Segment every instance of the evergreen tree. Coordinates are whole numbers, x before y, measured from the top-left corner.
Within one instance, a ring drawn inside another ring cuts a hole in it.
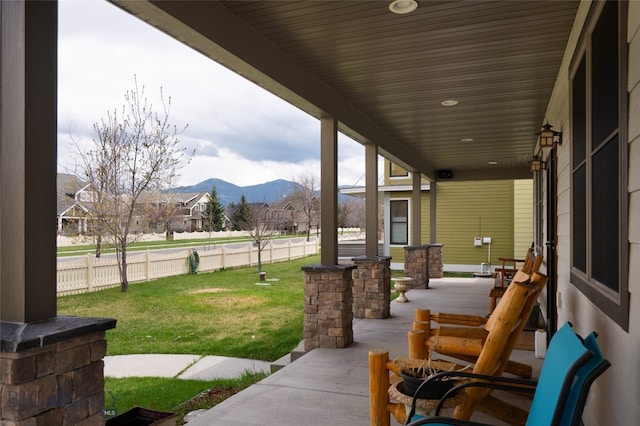
[[[251,221],[251,212],[249,204],[248,204],[245,196],[244,193],[241,197],[240,202],[235,206],[235,210],[233,211],[232,224],[234,230],[246,230],[250,227]]]
[[[215,186],[213,186],[209,195],[209,200],[202,215],[203,225],[204,230],[208,232],[215,231],[221,231],[224,227],[224,210],[218,198]]]

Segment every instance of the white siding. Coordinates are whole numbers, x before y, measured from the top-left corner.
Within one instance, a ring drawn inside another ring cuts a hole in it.
[[[570,147],[568,65],[588,10],[589,2],[583,2],[580,7],[575,25],[547,112],[547,121],[563,131],[563,143],[558,153],[558,325],[570,320],[580,334],[596,330],[605,355],[613,365],[594,384],[583,415],[584,425],[626,425],[637,424],[640,417],[640,368],[640,300],[638,288],[640,284],[640,119],[640,29],[640,2],[633,1],[629,3],[628,40],[630,44],[629,67],[630,116],[629,120],[629,231],[630,253],[629,289],[631,293],[630,324],[628,334],[597,308],[569,282],[570,248],[571,244],[570,235]]]

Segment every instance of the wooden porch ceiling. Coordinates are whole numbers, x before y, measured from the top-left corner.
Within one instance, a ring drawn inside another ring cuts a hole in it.
[[[341,131],[362,143],[377,143],[382,155],[434,179],[436,170],[451,169],[455,179],[529,178],[529,164],[560,65],[579,1],[419,1],[419,6],[412,14],[398,15],[389,12],[388,1],[168,1],[113,0],[117,5],[315,116],[330,114],[339,119]],[[457,106],[443,107],[441,101],[457,100]]]

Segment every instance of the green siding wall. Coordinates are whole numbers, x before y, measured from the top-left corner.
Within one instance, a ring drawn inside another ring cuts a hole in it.
[[[533,195],[533,179],[527,180],[516,180],[514,183],[514,257],[523,258],[534,239],[534,218]]]
[[[443,244],[443,260],[446,265],[478,265],[489,260],[489,244],[484,244],[480,247],[474,247],[474,237],[492,237],[490,262],[493,266],[500,264],[498,257],[522,257],[531,243],[533,236],[533,187],[532,180],[500,180],[494,181],[460,182],[439,182],[437,191],[437,228],[436,242]],[[421,244],[430,243],[430,201],[429,192],[423,192],[421,204]],[[404,263],[404,248],[391,245],[390,252],[394,262]],[[391,198],[410,198],[410,192],[392,192]]]
[[[498,257],[513,257],[513,232],[514,204],[513,180],[505,181],[457,182],[446,182],[438,184],[437,207],[437,242],[444,244],[443,255],[443,262],[449,264],[479,265],[489,259],[489,244],[484,244],[480,247],[474,247],[474,237],[492,237],[490,263],[494,265],[498,263]]]

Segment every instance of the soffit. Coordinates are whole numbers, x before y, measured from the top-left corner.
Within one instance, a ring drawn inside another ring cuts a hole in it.
[[[115,3],[318,118],[327,113],[338,119],[342,131],[363,143],[376,143],[386,157],[432,177],[437,169],[452,169],[455,177],[476,178],[504,178],[529,176],[529,163],[555,82],[579,1],[420,1],[416,11],[405,16],[389,13],[387,1],[233,1],[216,2],[126,1]],[[449,99],[457,99],[458,105],[446,108],[439,103]]]

